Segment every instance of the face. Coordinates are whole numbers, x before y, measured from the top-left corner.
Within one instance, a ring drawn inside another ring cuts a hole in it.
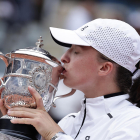
[[[69,87],[83,91],[84,91],[85,88],[88,88],[88,86],[93,86],[95,85],[98,73],[99,66],[99,62],[97,61],[98,53],[96,50],[89,46],[82,46],[72,45],[72,46],[61,58],[61,60],[64,64],[65,71],[63,72],[64,78],[64,84]]]

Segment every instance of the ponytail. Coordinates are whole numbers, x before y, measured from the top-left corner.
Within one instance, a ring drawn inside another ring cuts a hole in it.
[[[131,102],[137,106],[138,107],[140,107],[140,76],[139,76],[135,79],[134,79],[132,87],[131,87],[129,95],[130,95],[129,100]]]

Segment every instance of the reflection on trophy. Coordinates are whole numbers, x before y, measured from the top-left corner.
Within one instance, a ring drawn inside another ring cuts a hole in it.
[[[42,49],[41,47],[43,46],[42,41],[43,41],[41,36],[40,38],[37,43],[36,42],[37,47],[31,48],[21,49],[14,51],[11,52],[5,55],[1,53],[0,54],[0,58],[5,62],[6,66],[6,68],[4,76],[4,80],[0,79],[2,84],[1,83],[0,89],[4,88],[3,89],[1,96],[2,99],[4,99],[4,104],[7,109],[9,109],[13,107],[19,107],[36,108],[36,104],[34,99],[28,90],[28,86],[31,86],[41,95],[46,112],[47,110],[48,112],[50,108],[56,99],[66,97],[72,95],[75,91],[76,90],[72,90],[70,93],[56,97],[55,96],[57,89],[58,83],[60,79],[63,68],[60,62],[48,52]],[[0,140],[37,140],[41,137],[40,136],[34,127],[30,125],[16,124],[12,124],[9,119],[13,119],[16,117],[13,117],[6,115],[1,118],[0,119]]]

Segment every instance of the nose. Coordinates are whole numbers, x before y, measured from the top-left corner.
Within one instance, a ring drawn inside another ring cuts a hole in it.
[[[69,63],[70,62],[70,58],[68,54],[68,51],[62,55],[61,60],[62,63]]]

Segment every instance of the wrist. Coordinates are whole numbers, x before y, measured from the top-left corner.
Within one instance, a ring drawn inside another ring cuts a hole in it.
[[[55,140],[62,135],[67,135],[63,132],[59,132],[55,134],[55,136],[54,134],[50,140]]]

